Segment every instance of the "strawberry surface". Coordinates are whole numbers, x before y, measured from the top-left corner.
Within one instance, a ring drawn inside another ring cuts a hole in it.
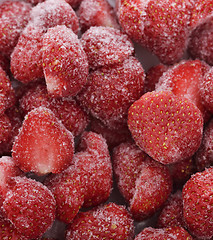
[[[198,172],[191,177],[184,186],[182,194],[183,194],[183,209],[184,219],[191,233],[196,237],[202,239],[212,239],[213,235],[213,214],[212,216],[213,210],[213,168],[209,167],[202,172]]]
[[[29,19],[29,14],[31,10],[31,5],[27,3],[19,1],[6,1],[0,4],[0,51],[9,57],[17,43],[19,37],[22,31],[27,24]]]
[[[117,205],[113,203],[110,203],[106,205],[93,210],[87,211],[89,212],[79,213],[73,222],[68,228],[66,236],[66,240],[91,239],[112,239],[116,240],[121,239],[126,239],[128,240],[133,239],[133,233],[134,231],[133,222],[127,210],[122,206]]]
[[[5,199],[3,203],[3,208],[8,218],[19,232],[29,239],[41,237],[52,224],[55,217],[55,207],[56,205],[55,200],[51,192],[42,184],[34,180],[23,177],[15,177],[13,180],[13,184],[10,191],[8,191]]]
[[[46,174],[51,172],[54,173],[58,173],[67,168],[72,162],[73,155],[74,149],[74,142],[72,133],[67,130],[64,126],[55,116],[52,111],[44,107],[40,107],[33,110],[26,116],[21,129],[14,143],[12,151],[12,155],[15,161],[22,170],[26,172],[32,171],[40,175]]]
[[[81,31],[84,32],[88,29],[93,26],[103,26],[108,27],[119,28],[119,26],[116,20],[116,16],[114,10],[106,0],[83,0],[80,5],[78,11],[79,20],[81,28]]]
[[[127,119],[127,115],[128,109],[132,103],[140,97],[143,92],[144,77],[144,71],[139,61],[135,58],[131,56],[123,62],[113,66],[108,66],[100,68],[90,73],[88,77],[88,81],[84,88],[78,96],[78,99],[84,108],[89,110],[93,117],[97,118],[103,122],[106,126],[112,129],[118,129],[126,125]]]
[[[109,27],[104,27],[100,26],[98,27],[92,27],[88,30],[82,35],[81,41],[83,48],[86,53],[88,58],[89,66],[94,69],[102,66],[113,65],[123,61],[134,53],[134,48],[133,44],[126,34],[122,33],[120,30]]]
[[[134,139],[139,147],[154,159],[164,164],[173,163],[191,157],[197,150],[201,142],[203,130],[203,118],[199,109],[190,101],[185,98],[176,96],[171,91],[165,91],[157,92],[153,91],[145,94],[138,100],[131,105],[128,116],[128,125]]]
[[[43,67],[48,93],[56,97],[74,96],[80,91],[87,81],[88,69],[88,63],[86,55],[77,37],[72,30],[64,26],[57,26],[53,28],[50,28],[44,36],[43,43]]]

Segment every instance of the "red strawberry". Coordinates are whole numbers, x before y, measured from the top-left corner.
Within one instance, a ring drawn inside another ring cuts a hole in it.
[[[135,191],[133,197],[130,201],[130,211],[133,215],[136,220],[142,220],[146,219],[152,215],[161,208],[171,193],[172,189],[172,180],[169,173],[167,167],[149,158],[147,158],[141,166],[141,170],[139,175],[135,183]]]
[[[200,79],[199,85],[200,89],[200,94],[203,101],[203,105],[212,113],[213,113],[213,67],[211,67],[211,69],[205,74],[203,79]]]
[[[162,64],[158,64],[158,65],[151,67],[146,74],[146,76],[144,84],[144,91],[145,93],[148,92],[154,91],[156,89],[156,85],[158,82],[160,78],[163,74],[163,73],[167,71],[168,67]]]
[[[72,30],[64,26],[57,26],[48,30],[44,37],[43,42],[43,66],[48,93],[56,97],[62,96],[73,96],[77,94],[82,88],[87,81],[88,69],[88,64],[86,55],[77,37]]]
[[[192,8],[191,21],[191,26],[194,28],[202,23],[206,21],[212,16],[213,16],[213,0],[201,0],[203,1],[196,0],[195,3],[193,10]]]
[[[193,31],[190,37],[190,41],[188,45],[188,51],[190,55],[194,58],[198,58],[205,61],[210,65],[213,65],[213,41],[212,43],[213,35],[213,18],[212,18],[202,24],[201,24]]]
[[[212,239],[213,235],[213,195],[213,168],[208,168],[202,172],[198,172],[191,177],[184,186],[182,194],[183,194],[183,207],[184,219],[191,233],[195,235],[197,238],[206,239]]]
[[[81,27],[81,31],[84,32],[92,26],[101,26],[117,28],[118,30],[119,26],[117,22],[115,14],[113,9],[108,2],[109,1],[103,0],[83,0],[80,5],[78,11],[79,20]]]
[[[194,1],[188,0],[175,0],[177,1],[165,0],[160,1],[152,0],[143,1],[141,0],[119,0],[117,7],[119,21],[123,29],[131,38],[140,43],[157,55],[161,62],[165,64],[171,64],[180,60],[184,53],[190,32],[190,18],[192,8],[194,5]]]
[[[109,204],[87,212],[81,213],[75,218],[73,222],[68,228],[66,236],[66,240],[91,239],[112,239],[117,240],[122,239],[129,239],[127,240],[133,239],[134,231],[133,222],[129,214],[126,209],[122,206],[117,205],[113,203],[109,203]]]
[[[31,5],[27,3],[19,1],[6,1],[0,4],[0,51],[9,57],[14,48],[17,43],[19,37],[24,27],[26,26],[29,19],[29,14],[31,9]]]
[[[0,52],[0,65],[4,71],[8,74],[9,73],[10,65],[9,59],[3,54]]]
[[[133,44],[126,34],[120,32],[120,30],[108,27],[104,27],[98,26],[100,27],[92,27],[88,30],[82,35],[81,41],[83,48],[86,53],[88,58],[89,66],[94,69],[103,66],[109,65],[113,65],[117,63],[122,62],[131,55],[133,54],[134,49]]]
[[[156,160],[165,164],[173,163],[191,157],[196,151],[200,145],[202,137],[203,127],[203,119],[200,111],[193,103],[185,98],[176,96],[171,91],[164,91],[158,92],[152,91],[154,92],[149,92],[143,95],[140,99],[133,103],[129,110],[128,121],[129,128],[135,141],[140,148]]]
[[[40,107],[33,110],[26,116],[21,129],[17,137],[13,146],[12,153],[13,158],[21,169],[26,172],[32,171],[40,175],[50,173],[58,173],[67,168],[72,162],[74,146],[73,136],[72,133],[67,130],[49,109],[42,107]]]
[[[55,99],[49,96],[47,92],[46,86],[42,84],[38,84],[28,90],[20,100],[20,104],[22,111],[23,109],[24,114],[26,114],[33,109],[41,106],[46,107],[52,110],[55,115],[59,118],[67,129],[72,132],[74,136],[76,136],[82,133],[88,124],[89,120],[87,115],[80,107],[76,102],[74,99],[65,99],[61,98]]]
[[[81,184],[84,188],[84,207],[96,206],[104,202],[108,199],[112,189],[112,167],[109,154],[108,147],[105,140],[102,136],[92,132],[86,132],[82,134],[80,145],[80,152],[76,153],[73,160],[77,173],[81,178]]]
[[[4,113],[4,111],[8,108],[12,107],[15,103],[15,94],[11,84],[10,80],[6,74],[6,72],[0,67],[0,114]]]
[[[179,240],[193,240],[192,236],[183,228],[181,227],[174,227],[158,229],[155,229],[151,227],[146,227],[140,234],[139,233],[135,239],[136,240],[174,240],[178,239]]]
[[[202,171],[207,167],[209,167],[213,165],[213,119],[211,119],[209,123],[205,126],[204,131],[202,142],[199,149],[198,150],[195,155],[195,161],[198,171]]]
[[[78,96],[78,99],[83,106],[90,111],[91,115],[96,118],[100,120],[109,128],[116,129],[123,128],[123,126],[126,126],[128,109],[132,103],[140,97],[143,92],[144,77],[144,71],[140,63],[135,57],[130,57],[121,63],[113,66],[109,66],[100,68],[94,71],[89,74],[88,81],[84,88]]]
[[[7,219],[1,216],[0,217],[0,235],[2,240],[26,240],[30,239],[26,237],[22,234],[18,232],[17,231],[10,221]]]
[[[55,217],[55,201],[53,196],[46,186],[40,183],[28,178],[24,177],[15,177],[14,179],[13,186],[10,191],[8,191],[5,199],[3,204],[3,208],[8,218],[13,224],[17,230],[19,232],[30,239],[33,238],[41,237],[52,224]]]
[[[175,226],[185,227],[185,225],[183,217],[183,205],[182,194],[180,190],[170,196],[168,200],[164,206],[158,218],[158,220],[157,224],[159,228],[166,228],[170,227]]]
[[[184,60],[170,68],[160,79],[157,87],[157,91],[160,90],[168,90],[172,91],[175,95],[188,98],[189,99],[198,107],[205,117],[206,113],[206,110],[202,103],[201,97],[199,93],[199,82],[203,79],[204,75],[209,68],[209,66],[205,64],[205,63],[198,60]]]
[[[0,144],[4,142],[8,142],[7,141],[9,138],[11,134],[12,128],[9,118],[4,114],[2,115],[0,115]]]

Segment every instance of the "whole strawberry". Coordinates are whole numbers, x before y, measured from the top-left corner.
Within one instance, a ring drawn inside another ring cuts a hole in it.
[[[190,232],[198,238],[203,239],[212,239],[213,235],[213,177],[213,168],[211,167],[202,172],[198,172],[191,177],[184,186],[182,194],[183,194],[183,209],[184,219],[187,225]]]

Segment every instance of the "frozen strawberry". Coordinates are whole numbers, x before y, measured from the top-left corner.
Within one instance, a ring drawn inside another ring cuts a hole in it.
[[[27,24],[29,19],[29,14],[31,9],[31,5],[27,3],[19,1],[6,1],[0,4],[0,51],[9,57],[14,48],[23,29]]]
[[[128,121],[129,128],[135,141],[139,147],[154,159],[164,164],[174,163],[191,157],[197,150],[201,142],[203,130],[203,119],[200,110],[190,101],[185,98],[176,96],[171,91],[165,91],[157,92],[153,91],[145,94],[137,101],[133,103],[129,110]]]
[[[198,26],[203,22],[207,21],[212,15],[213,17],[213,1],[211,0],[204,0],[202,1],[196,0],[194,6],[192,10],[191,19],[191,25],[194,29],[197,25]]]
[[[133,54],[134,48],[133,44],[126,34],[122,33],[120,30],[109,27],[104,27],[101,26],[97,27],[92,27],[83,34],[81,40],[82,45],[85,52],[87,54],[89,65],[91,68],[95,69],[99,67],[109,65],[113,65],[117,63],[122,62],[131,55]]]
[[[84,32],[88,29],[93,26],[101,26],[117,28],[118,30],[119,26],[117,22],[115,14],[113,9],[108,2],[109,1],[103,0],[83,0],[80,5],[78,11],[79,20],[81,28],[81,31]]]
[[[184,183],[189,179],[191,175],[194,171],[195,169],[194,164],[194,160],[193,162],[192,158],[188,158],[181,161],[175,162],[177,163],[170,164],[168,165],[175,187],[179,187],[183,186]]]
[[[56,97],[73,96],[77,94],[80,91],[87,81],[88,69],[88,63],[86,55],[77,37],[72,30],[64,26],[57,26],[48,30],[44,37],[43,42],[43,66],[45,78],[47,86],[48,93]]]
[[[144,1],[140,0],[126,0],[128,1],[119,0],[117,7],[117,15],[122,28],[132,39],[140,43],[156,54],[162,63],[167,64],[173,64],[181,59],[185,50],[189,35],[191,30],[190,25],[191,10],[194,5],[194,1],[188,0],[175,0],[177,1],[165,0],[161,1],[151,0]]]
[[[204,131],[202,142],[199,149],[198,150],[195,155],[195,161],[198,171],[202,171],[207,167],[209,167],[213,165],[213,119],[211,119],[209,123],[205,126]]]
[[[100,120],[108,127],[114,129],[118,129],[124,126],[126,126],[128,109],[132,103],[136,100],[141,96],[143,92],[144,78],[144,71],[140,63],[135,57],[130,57],[121,63],[113,66],[103,67],[98,69],[94,71],[89,74],[88,81],[84,88],[78,96],[78,99],[83,106],[90,111],[91,115],[96,118]]]
[[[155,229],[151,227],[148,227],[144,229],[141,233],[136,236],[135,240],[174,240],[178,239],[179,240],[193,240],[193,238],[185,229],[181,227],[175,226],[176,227],[163,228]]]
[[[70,28],[74,31],[73,32],[77,34],[79,29],[79,25],[77,16],[72,8],[66,1],[62,0],[46,0],[33,8],[30,14],[30,22],[35,26],[43,29],[44,33],[45,32],[50,28],[54,27],[58,25],[64,25],[69,28]]]
[[[213,65],[213,41],[212,43],[213,35],[213,18],[211,18],[211,19],[204,23],[198,26],[192,33],[190,37],[190,41],[188,47],[188,51],[190,55],[194,58],[198,58],[205,61],[206,62],[210,65]]]
[[[200,94],[203,102],[202,102],[205,107],[212,113],[213,113],[213,67],[211,67],[211,68],[204,76],[204,78],[200,79],[199,85],[200,89]]]
[[[119,190],[124,198],[128,201],[133,197],[135,190],[135,185],[136,181],[140,174],[140,172],[142,168],[142,164],[148,156],[142,151],[133,143],[125,142],[126,143],[122,143],[118,146],[113,149],[112,162],[113,160],[113,168],[117,182],[117,183]]]
[[[29,239],[22,234],[18,232],[9,220],[1,216],[0,217],[0,235],[2,239],[3,240],[27,240]]]
[[[26,92],[20,100],[20,104],[21,108],[25,114],[34,109],[41,106],[46,107],[52,110],[55,115],[59,118],[67,129],[72,132],[74,136],[76,136],[82,133],[88,124],[89,120],[87,115],[76,102],[74,99],[65,99],[61,98],[55,99],[48,95],[46,87],[44,84],[38,84],[26,91]]]
[[[191,177],[184,186],[182,194],[183,194],[183,209],[184,219],[187,225],[190,232],[198,238],[205,239],[212,239],[213,235],[213,195],[213,168],[210,167],[202,172],[198,172]]]
[[[158,220],[157,224],[159,228],[165,228],[169,227],[176,226],[184,227],[185,225],[183,217],[183,205],[182,194],[180,190],[177,191],[177,192],[171,195],[168,199],[168,200],[164,206],[158,218]]]
[[[124,128],[119,128],[119,132],[115,129],[110,129],[106,126],[99,120],[94,118],[93,117],[90,123],[90,130],[97,133],[98,134],[100,134],[106,139],[109,149],[111,149],[116,146],[131,139],[131,134],[127,126],[122,127]]]
[[[55,200],[50,190],[41,183],[34,180],[23,177],[15,177],[14,179],[13,186],[10,191],[8,191],[5,199],[3,203],[3,208],[8,218],[12,223],[17,230],[19,232],[30,239],[35,238],[41,237],[52,224],[55,217],[55,207],[56,205]]]
[[[156,211],[160,209],[166,201],[171,193],[172,189],[172,180],[167,167],[149,158],[147,158],[141,166],[140,174],[137,179],[135,183],[135,191],[133,197],[130,201],[130,211],[133,215],[136,220],[143,220],[153,215]]]
[[[51,172],[54,173],[58,173],[67,168],[72,162],[74,147],[73,135],[63,125],[55,116],[52,111],[44,107],[40,107],[33,110],[26,116],[21,129],[14,143],[12,151],[12,155],[15,161],[18,165],[23,171],[28,172],[32,171],[40,175],[46,174]]]
[[[168,90],[172,91],[175,95],[188,98],[189,99],[199,108],[205,118],[206,112],[206,108],[203,106],[201,98],[199,91],[199,82],[203,79],[204,75],[209,68],[209,66],[199,60],[184,60],[170,68],[159,80],[158,84],[157,85],[157,91],[162,90]]]
[[[7,108],[12,107],[15,103],[15,94],[9,78],[8,77],[5,71],[0,67],[0,114],[4,113],[4,112]]]
[[[12,128],[9,118],[4,114],[2,115],[0,115],[0,145],[2,142],[6,142],[8,140],[12,130]]]
[[[56,218],[66,223],[71,223],[74,218],[77,214],[79,210],[82,206],[84,201],[84,188],[81,184],[81,178],[77,172],[74,168],[75,167],[71,166],[63,173],[59,174],[59,176],[56,176],[51,179],[49,183],[47,183],[47,187],[50,189],[54,196],[56,201]]]
[[[0,207],[1,207],[3,203],[3,199],[4,199],[8,190],[8,183],[10,182],[11,178],[16,176],[21,175],[21,173],[20,169],[16,166],[14,161],[11,157],[7,156],[2,156],[0,159]]]
[[[116,240],[123,239],[129,239],[127,240],[133,239],[134,234],[134,230],[133,221],[130,216],[128,212],[123,206],[117,205],[113,203],[108,204],[87,212],[81,213],[75,218],[73,222],[68,228],[66,235],[66,240],[91,239],[112,239]]]
[[[144,91],[145,93],[148,92],[154,91],[156,88],[156,84],[158,83],[159,79],[163,74],[163,73],[167,71],[168,67],[162,64],[158,64],[158,65],[151,67],[146,74],[146,76],[144,84]]]
[[[4,71],[8,74],[9,72],[10,66],[10,62],[8,58],[3,54],[0,52],[0,65]]]
[[[75,168],[78,174],[81,178],[81,184],[84,188],[84,207],[96,206],[104,202],[108,199],[112,189],[112,168],[111,161],[106,140],[102,136],[92,132],[86,132],[82,134],[79,148],[81,151],[76,153],[73,160],[74,162]]]

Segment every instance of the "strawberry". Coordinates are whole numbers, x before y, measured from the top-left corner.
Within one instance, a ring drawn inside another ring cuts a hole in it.
[[[56,97],[73,96],[77,94],[82,88],[87,81],[88,69],[88,63],[86,55],[77,37],[72,30],[64,26],[57,26],[53,28],[50,28],[44,36],[43,43],[43,66],[45,78],[47,86],[48,93]]]
[[[93,69],[104,66],[109,65],[113,65],[123,61],[131,55],[133,54],[134,49],[133,44],[126,34],[120,32],[120,30],[108,27],[98,26],[100,27],[92,27],[88,30],[82,35],[81,41],[83,48],[86,53],[88,58],[89,66]]]
[[[199,93],[199,82],[203,79],[204,75],[209,68],[209,66],[202,62],[198,60],[184,60],[170,68],[159,80],[158,84],[156,88],[157,91],[162,90],[168,90],[172,91],[175,95],[185,97],[191,100],[200,110],[203,114],[204,118],[207,115],[206,110],[202,103],[201,97]]]
[[[1,216],[0,217],[0,235],[2,240],[27,240],[29,239],[20,233],[18,232],[17,231],[10,221],[7,219]]]
[[[8,191],[5,199],[3,203],[3,208],[8,218],[13,224],[16,229],[19,232],[29,239],[41,237],[52,224],[55,217],[55,201],[53,196],[46,186],[34,180],[23,177],[15,177],[13,180],[13,184],[10,191]]]
[[[164,91],[158,92],[152,91],[154,92],[149,92],[143,95],[140,99],[133,103],[129,110],[128,121],[129,128],[135,141],[139,147],[154,159],[164,164],[168,164],[180,161],[191,157],[196,151],[200,145],[203,131],[203,119],[200,110],[190,101],[185,98],[176,96],[171,91]]]
[[[55,116],[52,111],[44,107],[40,107],[33,110],[26,116],[21,129],[14,143],[12,151],[12,155],[15,161],[22,170],[26,172],[32,171],[40,175],[46,174],[51,172],[54,173],[58,173],[67,168],[72,162],[74,147],[73,135],[63,125]]]
[[[7,141],[9,138],[11,134],[12,128],[9,118],[5,115],[7,114],[2,114],[4,115],[0,115],[0,144],[4,142],[8,142]]]
[[[144,1],[140,0],[119,0],[117,7],[117,13],[120,24],[123,29],[131,38],[144,46],[157,55],[161,62],[165,64],[173,64],[181,59],[186,48],[188,37],[191,31],[190,24],[191,11],[195,1],[187,0],[175,0],[177,1],[165,0],[161,1],[151,0]]]
[[[24,113],[24,114],[28,114],[27,113],[35,108],[42,106],[51,109],[55,115],[59,118],[67,129],[72,132],[73,135],[76,136],[82,133],[88,124],[89,120],[88,116],[87,116],[86,112],[84,112],[76,102],[74,99],[65,99],[61,98],[55,99],[48,95],[47,90],[45,85],[41,84],[38,84],[33,87],[26,91],[26,92],[22,97],[20,100],[20,106]]]
[[[6,109],[12,107],[15,103],[15,93],[11,84],[10,80],[7,75],[5,71],[3,70],[1,66],[0,67],[0,115],[3,114]]]
[[[202,171],[207,167],[209,167],[213,165],[213,153],[212,155],[213,149],[213,120],[212,118],[206,126],[205,125],[204,132],[202,142],[198,150],[195,155],[195,160],[196,166],[198,171]]]
[[[203,79],[200,79],[199,85],[200,89],[200,93],[203,103],[203,104],[207,109],[213,113],[213,67],[211,67],[209,71],[205,74]]]
[[[4,54],[0,52],[0,65],[4,71],[8,74],[9,74],[10,64],[9,60]]]
[[[213,214],[212,216],[213,208],[213,168],[209,167],[202,172],[198,172],[191,177],[184,186],[182,194],[183,194],[183,209],[184,219],[187,225],[190,232],[198,238],[205,239],[212,239],[213,235]]]
[[[106,0],[83,0],[80,5],[78,11],[79,20],[81,28],[81,31],[84,32],[93,26],[101,26],[117,28],[118,30],[119,26],[117,22],[114,10]]]
[[[149,227],[145,228],[140,234],[139,233],[135,239],[136,240],[166,240],[164,239],[171,240],[177,240],[175,239],[182,240],[193,240],[192,236],[183,228],[182,227],[174,226],[176,227],[164,228],[155,229],[151,227]]]
[[[168,67],[167,66],[162,64],[158,64],[158,65],[151,67],[146,74],[146,76],[144,84],[144,91],[145,93],[148,92],[154,91],[156,87],[156,85],[158,82],[160,78],[163,74],[163,73],[167,71]]]
[[[113,203],[110,203],[104,206],[100,206],[99,208],[82,213],[79,213],[77,217],[75,218],[73,222],[68,228],[66,235],[66,240],[91,239],[112,239],[116,240],[121,239],[129,239],[127,240],[133,239],[134,231],[133,222],[127,210],[123,206],[117,205]]]
[[[108,66],[100,68],[90,73],[88,78],[88,82],[80,93],[77,97],[81,104],[84,108],[89,110],[92,116],[102,121],[108,128],[115,129],[123,128],[123,126],[126,126],[128,109],[132,103],[140,97],[143,92],[144,77],[144,71],[139,61],[135,58],[131,56],[120,63],[113,66]]]
[[[17,43],[19,37],[24,27],[26,26],[29,19],[29,14],[31,9],[31,5],[27,3],[19,1],[6,1],[0,4],[0,51],[9,57],[14,48]]]
[[[166,201],[171,193],[172,189],[172,180],[167,167],[149,158],[147,158],[141,166],[141,170],[139,175],[135,183],[135,189],[133,197],[130,201],[130,211],[133,215],[136,220],[143,220],[153,215],[156,211],[160,209]]]
[[[80,151],[75,154],[73,159],[75,167],[77,173],[81,178],[81,184],[84,188],[84,207],[96,206],[104,202],[109,198],[112,188],[112,167],[109,154],[108,147],[105,140],[102,136],[92,132],[86,132],[82,134],[80,141],[79,149]]]
[[[158,218],[157,226],[160,228],[166,228],[170,227],[175,226],[185,227],[185,225],[183,217],[183,205],[182,194],[180,190],[177,191],[177,192],[173,194],[169,197],[160,214]]]
[[[212,18],[202,24],[201,24],[192,32],[188,46],[188,51],[191,57],[192,56],[194,58],[198,58],[205,61],[206,62],[210,65],[213,65],[213,45],[212,41],[213,37],[213,18]]]

